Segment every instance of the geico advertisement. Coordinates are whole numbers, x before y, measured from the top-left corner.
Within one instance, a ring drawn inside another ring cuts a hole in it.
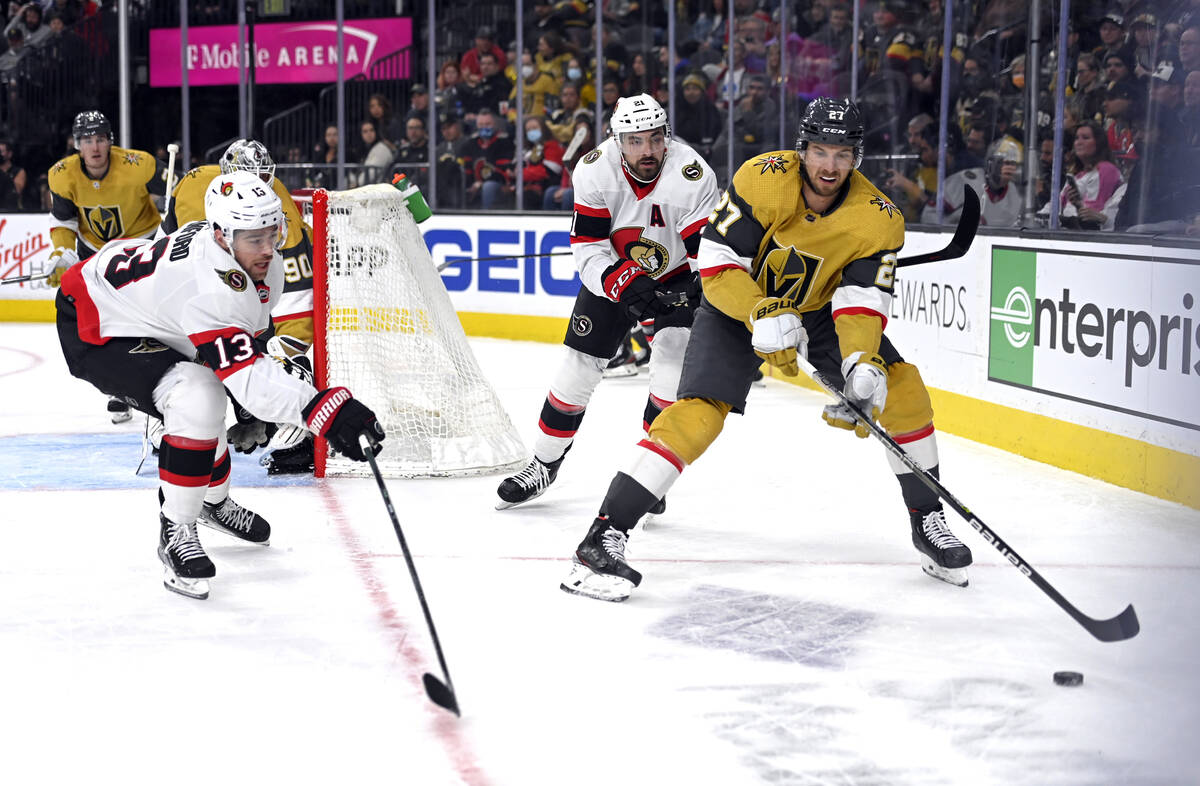
[[[1103,408],[1140,416],[1192,430],[1200,429],[1200,270],[1194,258],[1167,259],[1127,255],[1116,257],[1099,253],[995,246],[992,250],[988,379]]]
[[[580,285],[569,242],[570,218],[566,216],[486,216],[436,215],[420,225],[426,244],[435,263],[440,266],[450,262],[440,274],[457,311],[567,317]]]
[[[48,220],[46,214],[7,214],[0,217],[0,278],[13,278],[37,272],[40,265],[49,255],[50,249]],[[0,299],[53,299],[56,290],[44,281],[39,281],[5,285],[0,291]]]

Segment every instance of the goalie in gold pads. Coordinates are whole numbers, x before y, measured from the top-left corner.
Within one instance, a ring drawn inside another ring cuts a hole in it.
[[[881,424],[919,465],[938,475],[938,458],[929,397],[917,369],[904,361],[884,333],[892,297],[896,257],[904,239],[904,222],[899,210],[857,170],[862,158],[863,124],[857,107],[851,101],[819,98],[809,104],[801,119],[797,150],[765,153],[742,164],[704,229],[698,256],[704,297],[696,315],[686,353],[676,402],[657,418],[624,469],[613,478],[596,519],[575,552],[572,571],[562,584],[564,591],[605,600],[625,600],[642,578],[623,556],[629,531],[717,437],[729,412],[743,412],[755,370],[764,360],[788,376],[798,374],[797,353],[803,353],[828,380],[843,381],[848,398]],[[964,587],[971,553],[947,527],[939,500],[900,461],[887,454],[909,513],[911,535],[927,574]],[[829,405],[822,414],[827,423],[865,437],[869,432],[844,405]]]
[[[289,191],[274,175],[275,165],[267,149],[258,141],[239,139],[230,145],[222,156],[219,165],[206,165],[192,169],[183,176],[173,192],[163,224],[163,233],[169,233],[191,221],[204,220],[204,200],[207,187],[218,175],[240,170],[254,173],[267,183],[281,200],[287,222],[287,236],[281,251],[284,267],[284,295],[272,317],[276,333],[294,337],[310,345],[313,339],[312,312],[312,249],[311,232],[302,219]]]

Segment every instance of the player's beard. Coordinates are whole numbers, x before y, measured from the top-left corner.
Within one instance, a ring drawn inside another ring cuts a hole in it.
[[[648,183],[656,179],[661,171],[662,165],[665,160],[665,152],[661,161],[653,156],[643,156],[638,159],[636,165],[630,163],[628,159],[623,156],[624,163],[627,169],[635,178],[644,183]]]
[[[801,169],[802,178],[807,186],[817,195],[823,197],[829,197],[835,195],[844,185],[849,176],[849,171],[834,184],[828,184],[821,180],[814,181],[809,175],[807,166],[802,164]],[[838,178],[839,174],[835,171],[832,176]]]

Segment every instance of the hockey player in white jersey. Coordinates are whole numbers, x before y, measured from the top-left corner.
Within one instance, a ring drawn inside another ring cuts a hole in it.
[[[945,224],[956,224],[961,213],[964,197],[964,184],[976,191],[982,206],[980,223],[990,227],[1012,227],[1021,225],[1023,204],[1023,197],[1015,181],[1020,172],[1023,155],[1022,147],[1010,137],[1004,136],[992,144],[983,167],[965,169],[946,178],[943,190],[944,195],[943,212]],[[923,223],[937,223],[936,198],[922,210]]]
[[[279,198],[253,173],[236,172],[214,178],[205,195],[205,221],[193,221],[159,240],[115,240],[65,273],[56,303],[59,340],[70,372],[110,395],[122,396],[137,409],[165,421],[165,431],[159,456],[160,539],[158,553],[166,569],[165,586],[188,597],[206,598],[215,569],[195,533],[197,522],[253,543],[266,544],[271,531],[266,520],[230,499],[231,466],[225,432],[226,390],[234,402],[264,422],[300,425],[326,438],[339,451],[355,460],[366,460],[357,439],[366,432],[378,449],[384,433],[373,412],[340,387],[318,391],[288,362],[266,356],[256,338],[269,327],[271,310],[283,292],[284,274],[279,251],[286,225]]]
[[[575,201],[570,243],[582,282],[565,336],[565,357],[551,383],[541,414],[532,460],[522,471],[499,484],[497,509],[509,508],[540,496],[554,480],[582,422],[588,402],[607,365],[633,324],[639,322],[653,338],[648,398],[642,424],[647,430],[658,414],[675,400],[684,352],[700,290],[694,263],[702,230],[719,196],[717,181],[702,157],[685,143],[672,139],[666,113],[654,98],[643,94],[619,99],[611,120],[612,136],[583,157],[573,173]]]

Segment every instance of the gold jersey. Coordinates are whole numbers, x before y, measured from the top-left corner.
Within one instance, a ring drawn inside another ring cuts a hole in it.
[[[159,212],[150,195],[165,194],[166,168],[147,152],[114,146],[110,148],[108,170],[102,178],[93,178],[87,172],[80,156],[75,154],[60,160],[49,169],[48,184],[52,196],[51,219],[51,239],[53,247],[76,248],[81,258],[86,258],[113,239],[147,237],[154,233],[160,222]]]
[[[821,214],[809,208],[803,198],[800,156],[794,151],[776,151],[752,158],[741,166],[713,212],[703,233],[698,260],[706,297],[715,306],[736,320],[747,321],[759,298],[776,297],[792,300],[800,312],[812,312],[830,305],[840,336],[843,331],[840,317],[877,317],[876,344],[889,314],[897,252],[904,242],[904,219],[899,209],[859,171],[852,171],[834,203]],[[869,348],[872,338],[859,336]]]
[[[311,231],[302,218],[290,193],[279,179],[275,178],[271,187],[280,199],[287,223],[287,236],[280,252],[284,265],[284,295],[273,315],[277,331],[312,343],[312,267],[311,262],[312,248]],[[206,165],[189,170],[173,190],[166,217],[163,222],[163,232],[168,233],[189,222],[205,219],[204,200],[207,186],[221,174],[219,165]]]

